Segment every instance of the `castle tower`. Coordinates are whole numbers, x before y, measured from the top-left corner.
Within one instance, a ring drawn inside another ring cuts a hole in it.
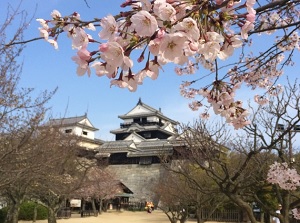
[[[133,192],[135,200],[140,201],[152,200],[153,201],[157,200],[151,192],[150,187],[158,182],[159,178],[163,176],[164,170],[160,163],[160,156],[165,155],[171,156],[173,153],[173,148],[172,141],[177,133],[176,127],[179,123],[162,114],[161,109],[156,109],[144,103],[139,98],[139,100],[135,107],[125,114],[117,117],[123,120],[119,128],[111,131],[111,133],[115,134],[115,141],[108,141],[103,143],[99,148],[97,156],[108,159],[108,169]]]
[[[95,132],[99,130],[100,129],[95,128],[88,118],[86,113],[85,115],[79,116],[65,118],[51,119],[45,124],[48,125],[59,126],[61,132],[68,134],[74,134],[81,137],[81,139],[79,145],[80,146],[88,150],[93,150],[101,145],[103,142],[102,140],[95,138]]]

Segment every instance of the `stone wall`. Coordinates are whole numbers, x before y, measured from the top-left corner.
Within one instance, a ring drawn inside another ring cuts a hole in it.
[[[157,205],[159,198],[154,195],[152,187],[156,186],[159,180],[159,179],[163,177],[165,171],[161,164],[142,165],[136,164],[130,164],[128,165],[111,165],[107,167],[112,174],[124,184],[134,193],[134,199],[130,200],[139,201],[152,201]]]

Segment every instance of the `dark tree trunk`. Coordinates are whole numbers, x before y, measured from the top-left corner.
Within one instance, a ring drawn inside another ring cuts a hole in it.
[[[241,208],[242,208],[242,209],[247,215],[247,216],[252,223],[257,223],[257,221],[254,215],[252,208],[248,203],[243,200],[238,196],[234,194],[228,194],[227,196],[231,199]]]
[[[264,212],[261,212],[260,218],[260,222],[263,223],[264,222],[264,218],[265,216]]]
[[[57,223],[56,218],[56,211],[52,210],[54,209],[48,208],[48,223]]]
[[[15,196],[11,194],[8,197],[10,198],[8,208],[7,214],[6,218],[5,223],[17,223],[18,221],[19,212],[20,206],[23,200],[19,197],[23,197],[23,195],[17,196]]]
[[[164,210],[164,212],[167,216],[170,221],[170,223],[177,223],[178,219],[177,214],[176,212],[171,212],[173,211],[165,212]]]
[[[102,214],[103,204],[103,199],[100,198],[99,201],[99,214]]]
[[[35,203],[33,217],[33,222],[36,222],[37,216],[37,204]]]
[[[187,220],[188,216],[188,212],[186,211],[182,211],[181,216],[180,220],[179,218],[180,223],[185,223]]]
[[[197,223],[204,223],[204,219],[201,218],[201,208],[197,207],[196,213],[197,219]]]
[[[13,204],[12,204],[9,206],[6,218],[5,223],[18,223],[18,218],[20,206],[20,203],[18,202]]]
[[[95,201],[95,199],[93,199],[91,200],[92,204],[92,207],[94,216],[97,217],[98,216],[98,212],[96,208]]]

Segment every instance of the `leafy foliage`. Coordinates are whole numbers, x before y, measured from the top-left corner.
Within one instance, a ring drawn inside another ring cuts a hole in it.
[[[42,220],[47,219],[48,215],[48,211],[47,208],[34,202],[28,201],[22,203],[20,208],[19,215],[19,220],[24,220],[28,221],[33,220],[34,213],[34,209],[37,208],[37,213],[36,220]]]

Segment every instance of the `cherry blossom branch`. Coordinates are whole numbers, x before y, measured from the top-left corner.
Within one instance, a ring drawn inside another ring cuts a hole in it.
[[[243,3],[236,1],[224,0],[187,2],[187,1],[135,1],[127,0],[120,6],[131,8],[114,16],[109,15],[101,19],[96,19],[89,21],[83,21],[78,13],[63,17],[57,10],[52,11],[50,20],[38,19],[41,25],[39,29],[41,37],[57,48],[60,34],[65,32],[72,42],[72,47],[78,50],[77,55],[71,58],[77,65],[77,75],[91,74],[91,69],[95,69],[96,75],[111,78],[111,84],[134,91],[141,85],[145,77],[149,77],[153,80],[157,78],[160,69],[167,63],[173,63],[186,67],[176,70],[178,74],[188,73],[193,74],[201,65],[215,74],[216,81],[209,86],[198,90],[187,88],[192,83],[185,83],[181,89],[182,93],[191,98],[197,95],[207,99],[208,103],[212,105],[215,113],[226,117],[226,120],[238,129],[250,123],[247,121],[248,111],[242,107],[242,102],[234,100],[235,92],[243,82],[253,88],[262,87],[274,95],[274,81],[282,74],[282,70],[277,70],[277,65],[283,61],[281,54],[276,52],[277,48],[283,49],[289,47],[291,41],[297,37],[294,30],[277,42],[262,54],[256,57],[246,57],[242,54],[235,66],[226,74],[220,77],[217,59],[225,60],[232,56],[234,51],[247,43],[249,35],[259,32],[266,32],[270,33],[280,29],[284,30],[298,26],[299,22],[295,20],[297,11],[289,5],[285,5],[286,1],[279,1],[254,9],[255,0],[247,0]],[[144,63],[144,68],[137,72],[133,71],[133,52],[143,49],[137,60]],[[99,34],[101,41],[95,39],[84,30],[88,29],[95,31],[99,22],[101,30]],[[274,26],[277,17],[275,10],[286,10],[286,18],[280,18],[280,26]],[[194,103],[193,109],[203,106],[199,101]],[[262,103],[267,100],[256,97],[257,102]],[[257,26],[254,25],[257,13],[259,20]],[[94,51],[90,51],[91,46],[99,45]],[[258,79],[253,75],[258,72],[262,74]],[[148,51],[148,59],[144,62],[144,55]],[[273,17],[267,16],[270,12],[274,13]],[[288,61],[284,61],[283,65],[288,65]],[[268,69],[273,66],[276,69]],[[273,11],[266,11],[273,8]],[[266,84],[262,84],[264,79]]]
[[[289,0],[280,0],[278,1],[274,1],[270,3],[255,9],[256,12],[259,13],[260,13],[267,10],[268,9],[276,9],[277,6],[281,7],[282,6],[286,6],[287,3],[291,1]]]

